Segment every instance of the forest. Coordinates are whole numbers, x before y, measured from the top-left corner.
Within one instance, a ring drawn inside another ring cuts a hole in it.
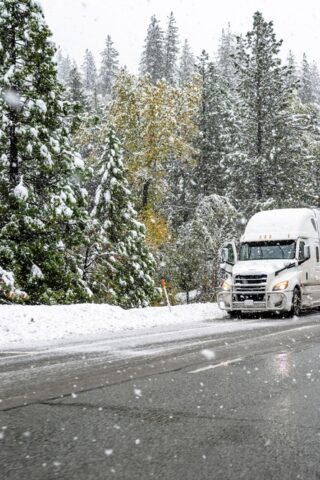
[[[220,250],[226,240],[238,237],[251,214],[264,209],[319,205],[319,164],[320,78],[317,64],[304,55],[298,61],[291,51],[285,61],[282,56],[282,41],[277,38],[273,24],[259,12],[254,13],[251,30],[240,35],[234,33],[229,25],[223,28],[219,44],[198,57],[194,55],[187,39],[182,42],[173,12],[164,26],[152,15],[141,51],[140,71],[137,76],[119,63],[119,52],[108,34],[98,65],[91,51],[86,50],[81,66],[53,44],[40,5],[34,0],[0,0],[0,115],[0,275],[4,293],[2,302],[69,303],[89,301],[110,303],[127,308],[161,303],[160,278],[166,278],[171,301],[214,301],[220,282]]]

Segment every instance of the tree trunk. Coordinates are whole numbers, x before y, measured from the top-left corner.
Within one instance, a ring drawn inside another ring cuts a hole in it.
[[[186,301],[188,305],[190,300],[189,295],[189,290],[187,290],[186,293]]]
[[[148,205],[149,195],[149,189],[151,184],[151,180],[149,179],[144,183],[142,193],[142,207],[144,208]]]
[[[10,185],[12,189],[16,186],[19,181],[19,173],[18,150],[18,141],[16,132],[17,118],[17,112],[11,109],[10,108],[10,112],[9,116],[11,125],[9,131],[9,140],[10,144],[9,149],[9,173]]]

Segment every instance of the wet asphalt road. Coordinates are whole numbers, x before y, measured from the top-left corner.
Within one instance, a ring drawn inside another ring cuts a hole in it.
[[[89,479],[215,479],[291,479],[320,480],[320,314],[312,314],[291,322],[280,320],[276,327],[255,328],[257,321],[253,321],[251,329],[234,332],[198,337],[186,345],[177,341],[167,349],[164,341],[162,350],[149,356],[145,345],[141,356],[116,358],[107,351],[50,354],[2,355],[0,366],[0,478],[6,480]],[[215,359],[201,353],[203,347],[215,352]]]

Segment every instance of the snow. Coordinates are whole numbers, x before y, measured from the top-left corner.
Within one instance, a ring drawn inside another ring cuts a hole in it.
[[[4,82],[5,83],[9,83],[12,76],[14,75],[15,71],[15,66],[13,65],[11,65],[9,69],[6,74],[5,74],[3,78]]]
[[[215,358],[215,354],[213,350],[208,349],[204,349],[200,352],[204,357],[205,359],[210,360],[214,359]]]
[[[37,106],[42,113],[46,113],[47,111],[47,107],[45,102],[41,99],[37,99],[35,103],[36,103]]]
[[[216,304],[207,303],[173,306],[171,311],[166,307],[149,307],[141,309],[135,309],[125,310],[120,307],[103,304],[89,304],[52,306],[0,305],[0,350],[8,349],[45,347],[70,343],[83,340],[94,339],[100,340],[108,337],[112,333],[130,332],[143,329],[151,329],[157,327],[168,327],[181,324],[192,323],[199,323],[209,320],[216,320],[224,318],[226,314],[220,310]]]
[[[0,266],[0,280],[7,286],[14,287],[14,276],[12,272],[7,272],[9,271],[3,270]]]
[[[84,167],[84,162],[79,152],[74,155],[74,166],[79,169],[82,170]]]
[[[5,101],[12,109],[17,110],[21,105],[21,100],[20,95],[16,92],[12,90],[6,90],[4,94],[4,99]]]
[[[314,214],[311,208],[289,208],[287,209],[278,209],[262,211],[255,214],[249,221],[241,241],[256,241],[262,238],[267,240],[274,239],[278,240],[283,239],[294,239],[302,236],[309,237],[313,237],[315,234],[310,218],[314,218]]]
[[[42,279],[44,276],[40,268],[35,264],[33,264],[31,270],[31,277],[35,279]]]
[[[28,191],[26,187],[24,186],[23,181],[23,177],[22,175],[19,184],[14,188],[14,192],[15,197],[21,200],[27,200],[28,196]]]

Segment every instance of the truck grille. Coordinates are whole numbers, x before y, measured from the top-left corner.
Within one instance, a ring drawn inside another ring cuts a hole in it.
[[[235,275],[234,290],[237,292],[243,292],[247,291],[254,292],[265,292],[267,280],[267,275]]]
[[[234,295],[234,300],[242,302],[245,300],[263,301],[265,295],[267,280],[267,275],[236,275],[235,277],[233,293],[235,293],[238,295]]]

